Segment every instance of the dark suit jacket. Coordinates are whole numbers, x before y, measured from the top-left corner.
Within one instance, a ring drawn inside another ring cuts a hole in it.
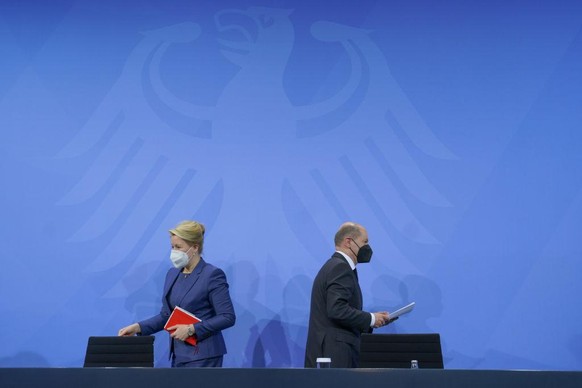
[[[182,341],[170,339],[170,348],[174,358],[174,364],[178,364],[225,355],[226,347],[221,331],[235,324],[235,313],[229,293],[225,275],[223,271],[201,259],[199,263],[191,274],[186,279],[189,285],[185,294],[181,296],[181,302],[177,305],[199,317],[202,321],[194,326],[197,338],[197,346],[192,346]],[[183,276],[179,269],[173,268],[168,271],[165,281],[160,314],[140,322],[141,335],[149,335],[162,330],[172,310],[168,300],[170,291],[178,276]]]
[[[330,357],[332,361],[332,367],[344,368],[357,367],[360,344],[360,336],[362,332],[370,332],[371,313],[362,311],[362,296],[356,275],[344,257],[336,252],[322,267],[314,280],[311,297],[311,306],[305,360],[305,367],[316,367],[316,357]]]

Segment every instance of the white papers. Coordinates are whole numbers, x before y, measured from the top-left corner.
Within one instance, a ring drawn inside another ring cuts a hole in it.
[[[413,310],[414,306],[415,306],[415,302],[413,302],[391,313],[389,313],[389,319],[391,320],[396,318],[404,314],[408,313]]]

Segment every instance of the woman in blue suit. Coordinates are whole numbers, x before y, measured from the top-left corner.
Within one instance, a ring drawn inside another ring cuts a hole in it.
[[[119,336],[149,335],[162,330],[174,308],[178,306],[197,316],[202,321],[192,325],[177,325],[167,329],[171,332],[170,345],[170,352],[173,367],[222,367],[223,356],[227,351],[221,331],[235,325],[235,314],[225,274],[222,270],[204,261],[202,256],[205,229],[202,224],[194,221],[185,221],[169,231],[172,249],[170,258],[175,268],[171,268],[166,276],[162,300],[162,309],[158,315],[122,328],[119,332]],[[195,336],[198,344],[193,346],[184,341],[191,336]]]

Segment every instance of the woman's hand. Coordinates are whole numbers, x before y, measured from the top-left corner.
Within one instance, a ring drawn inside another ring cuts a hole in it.
[[[137,322],[133,324],[125,327],[119,330],[118,335],[119,336],[132,336],[136,334],[141,333],[141,328]]]
[[[185,325],[179,324],[181,325],[177,325],[167,328],[167,330],[172,334],[170,334],[172,338],[184,341],[189,337],[194,334],[195,330],[193,329],[193,325]]]

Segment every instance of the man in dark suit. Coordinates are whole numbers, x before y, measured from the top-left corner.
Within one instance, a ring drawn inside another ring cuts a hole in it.
[[[360,336],[362,332],[370,332],[372,328],[382,326],[389,323],[389,317],[387,312],[377,312],[373,313],[362,311],[363,302],[356,269],[356,264],[369,262],[373,253],[368,243],[368,235],[366,230],[363,226],[350,222],[342,224],[335,236],[335,245],[336,251],[320,270],[314,280],[311,297],[311,306],[305,358],[305,367],[316,367],[316,359],[320,357],[331,358],[331,367],[338,368],[353,368],[358,366],[360,342]]]

